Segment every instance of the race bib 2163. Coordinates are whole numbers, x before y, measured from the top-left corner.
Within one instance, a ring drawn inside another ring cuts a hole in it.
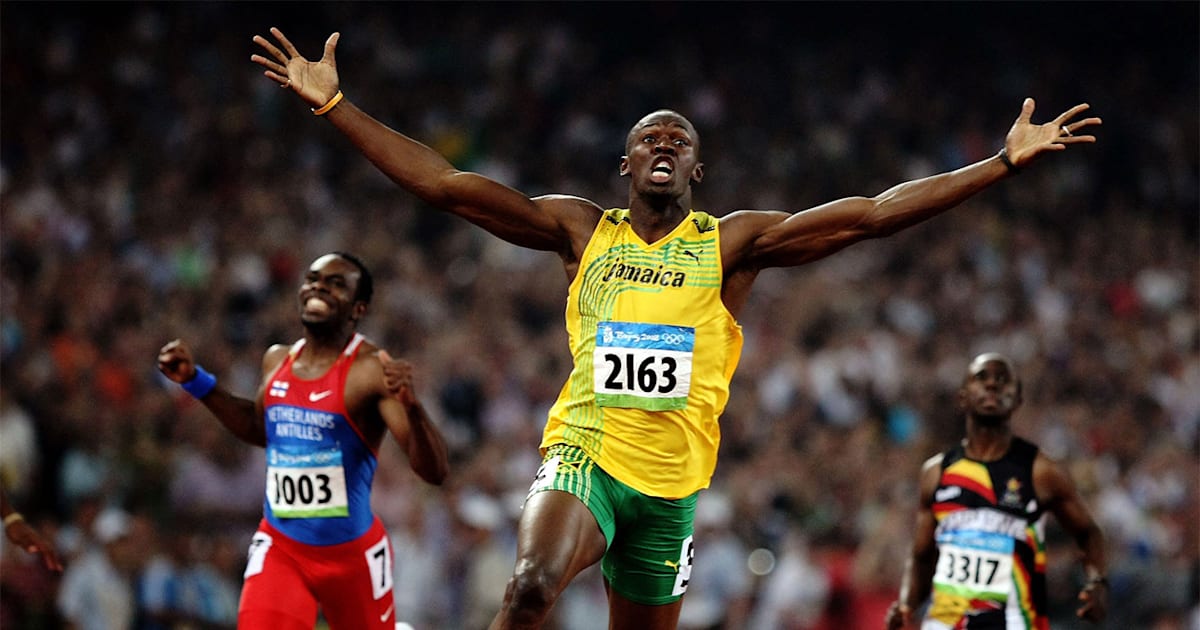
[[[695,332],[694,328],[670,325],[604,321],[598,324],[593,362],[595,399],[599,406],[634,408],[652,411],[685,409],[690,388]]]

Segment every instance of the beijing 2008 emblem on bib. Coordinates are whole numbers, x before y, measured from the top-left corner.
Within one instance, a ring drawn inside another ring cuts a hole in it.
[[[604,321],[598,324],[594,355],[594,386],[596,403],[601,406],[644,409],[650,411],[685,409],[690,388],[695,328],[670,325]]]

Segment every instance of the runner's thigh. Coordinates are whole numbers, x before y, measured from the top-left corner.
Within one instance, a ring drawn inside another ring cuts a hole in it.
[[[286,544],[277,545],[270,535],[259,530],[252,539],[239,607],[238,620],[238,630],[291,630],[295,629],[312,630],[317,618],[317,602],[306,586],[297,557],[293,558],[286,549]]]

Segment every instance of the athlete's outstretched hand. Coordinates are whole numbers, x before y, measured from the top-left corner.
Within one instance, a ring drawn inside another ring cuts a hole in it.
[[[253,54],[251,60],[266,68],[264,75],[284,88],[291,88],[313,107],[318,108],[329,102],[340,89],[335,57],[335,50],[340,34],[335,32],[326,41],[322,58],[318,62],[313,62],[300,55],[295,47],[278,28],[271,27],[270,32],[279,43],[281,49],[262,36],[256,34],[252,40],[265,50],[268,56]]]
[[[183,383],[189,381],[196,376],[195,364],[190,347],[182,339],[175,339],[163,346],[158,355],[158,368],[167,378],[177,383]]]
[[[1046,152],[1065,150],[1068,145],[1096,142],[1096,137],[1084,132],[1089,127],[1102,124],[1100,117],[1091,117],[1073,121],[1076,116],[1089,109],[1090,105],[1085,103],[1074,106],[1050,121],[1040,125],[1030,122],[1035,108],[1035,101],[1031,98],[1026,98],[1023,103],[1021,112],[1006,136],[1005,145],[1007,155],[1014,165],[1018,167],[1028,166],[1033,160]]]
[[[417,404],[418,400],[413,385],[413,365],[404,359],[393,359],[387,351],[381,349],[378,354],[384,370],[385,384],[390,394],[407,407]]]

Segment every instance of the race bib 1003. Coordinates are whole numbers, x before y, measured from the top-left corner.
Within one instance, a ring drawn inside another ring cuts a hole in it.
[[[268,453],[266,497],[273,514],[279,518],[347,517],[349,513],[344,470],[340,451],[335,450],[296,454],[287,453],[271,448]]]
[[[598,324],[594,355],[594,387],[596,403],[601,406],[644,409],[650,411],[685,409],[690,388],[695,328],[669,325],[606,321]]]

